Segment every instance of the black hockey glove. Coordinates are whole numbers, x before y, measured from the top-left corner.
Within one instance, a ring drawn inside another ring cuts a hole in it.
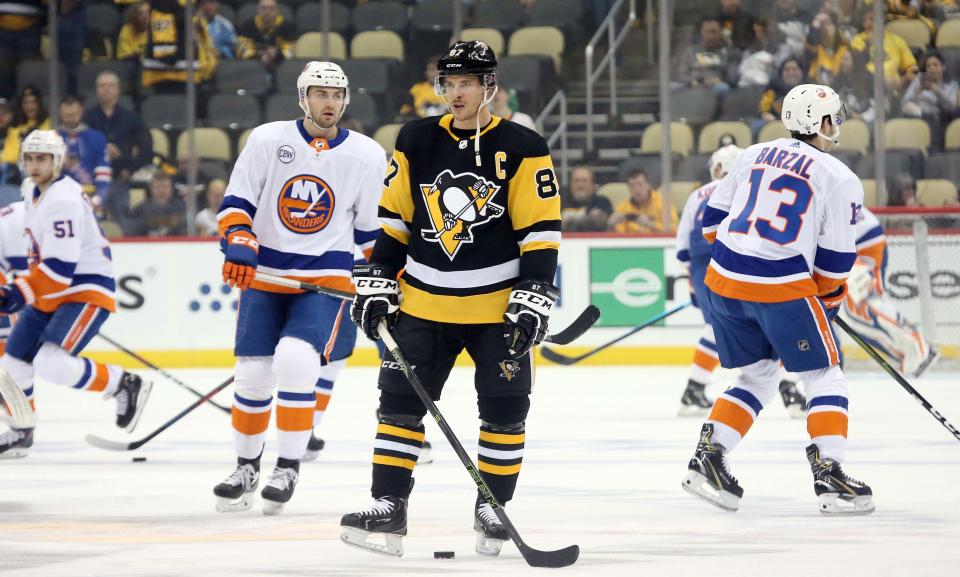
[[[388,329],[393,327],[399,307],[399,287],[395,271],[387,267],[375,264],[360,264],[353,267],[353,277],[356,288],[356,295],[351,307],[351,319],[369,339],[375,341],[379,339],[377,328],[381,319],[387,319]]]
[[[559,289],[550,283],[534,280],[524,280],[516,285],[510,295],[507,309],[504,315],[504,334],[509,354],[517,358],[527,353],[544,339],[547,331],[549,315],[559,295]]]

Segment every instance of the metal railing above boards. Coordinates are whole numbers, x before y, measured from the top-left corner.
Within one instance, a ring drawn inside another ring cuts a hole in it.
[[[609,71],[610,115],[614,117],[617,113],[616,53],[636,19],[636,0],[617,0],[592,37],[585,48],[585,61],[586,105],[585,113],[586,129],[586,150],[591,153],[594,148],[594,120],[593,116],[594,94],[594,84],[607,69]],[[605,35],[607,40],[607,52],[594,67],[594,56],[600,41]],[[627,17],[620,31],[616,30],[617,18],[625,4],[628,8]]]
[[[569,183],[568,136],[569,126],[568,122],[567,99],[563,90],[559,90],[550,100],[535,120],[536,127],[546,139],[548,146],[552,152],[556,143],[560,140],[560,184],[566,187]],[[559,105],[559,122],[553,133],[548,136],[545,129],[545,122]]]

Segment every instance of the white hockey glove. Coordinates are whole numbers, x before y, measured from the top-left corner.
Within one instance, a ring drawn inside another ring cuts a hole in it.
[[[524,280],[516,285],[510,295],[507,309],[504,315],[504,334],[509,354],[516,358],[521,357],[542,341],[546,335],[550,313],[559,296],[559,289],[550,283],[534,280]]]
[[[873,291],[874,278],[873,273],[873,267],[862,259],[857,259],[853,266],[847,279],[848,296],[857,304],[862,303]]]
[[[375,264],[360,264],[353,267],[353,277],[356,288],[356,295],[351,307],[351,319],[369,339],[375,341],[379,339],[377,328],[382,319],[387,319],[388,329],[393,327],[399,308],[399,287],[395,271],[387,267]]]

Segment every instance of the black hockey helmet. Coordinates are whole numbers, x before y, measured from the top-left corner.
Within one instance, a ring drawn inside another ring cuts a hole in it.
[[[445,55],[440,58],[437,65],[437,74],[438,80],[444,76],[465,75],[479,75],[485,86],[489,86],[495,83],[494,77],[497,67],[497,61],[494,51],[484,42],[477,40],[458,41],[453,44]]]

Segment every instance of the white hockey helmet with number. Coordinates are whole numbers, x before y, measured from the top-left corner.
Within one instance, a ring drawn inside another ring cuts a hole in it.
[[[805,135],[818,135],[831,141],[838,145],[840,126],[846,119],[845,108],[839,95],[831,88],[825,85],[809,84],[801,84],[790,90],[784,98],[782,106],[781,119],[788,131]],[[830,135],[821,133],[821,125],[824,117],[829,117],[834,127],[834,133]]]
[[[31,153],[50,154],[53,158],[53,174],[54,178],[60,174],[64,157],[66,153],[66,144],[60,135],[55,130],[34,130],[26,136],[21,145],[19,162],[19,166],[22,172],[26,172],[24,160],[26,154]]]
[[[307,95],[310,87],[314,86],[321,87],[344,88],[343,106],[337,120],[341,118],[350,100],[350,92],[348,79],[341,67],[332,62],[310,61],[305,66],[297,79],[297,86],[299,105],[307,117],[313,120],[307,101]]]
[[[726,175],[731,169],[743,150],[735,144],[730,144],[717,149],[711,156],[708,163],[711,179],[716,180]],[[718,167],[721,175],[717,176]]]

